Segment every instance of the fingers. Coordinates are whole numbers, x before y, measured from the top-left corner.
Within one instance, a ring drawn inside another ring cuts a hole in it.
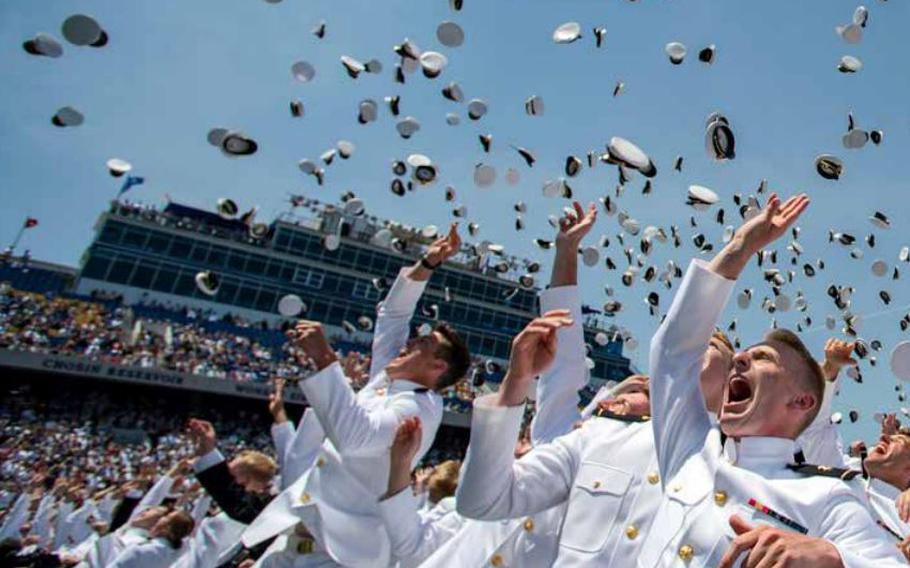
[[[578,201],[574,201],[573,206],[575,213],[575,217],[576,221],[582,221],[586,216],[584,209]]]
[[[735,531],[737,535],[741,535],[753,530],[754,530],[754,527],[741,518],[739,515],[734,515],[729,518],[729,523],[731,527]]]
[[[752,530],[738,535],[733,541],[718,564],[718,568],[733,568],[735,560],[742,554],[752,549],[758,541],[761,531],[759,530]],[[735,516],[730,518],[730,523],[734,530],[738,530],[734,524],[733,518],[739,519]],[[739,521],[745,526],[745,522],[740,519]]]

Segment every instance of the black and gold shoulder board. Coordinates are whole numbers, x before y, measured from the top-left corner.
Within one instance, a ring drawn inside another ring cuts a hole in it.
[[[830,477],[837,478],[842,480],[849,481],[862,474],[857,470],[847,469],[821,465],[807,464],[788,464],[788,469],[805,475]]]
[[[617,414],[605,409],[599,408],[594,412],[593,416],[601,418],[607,418],[629,423],[635,423],[646,422],[650,420],[650,416],[646,415],[639,416],[637,415],[625,415]]]

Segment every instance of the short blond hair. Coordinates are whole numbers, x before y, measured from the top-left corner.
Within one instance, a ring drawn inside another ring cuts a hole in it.
[[[457,488],[460,468],[460,462],[455,460],[448,460],[438,465],[434,470],[427,483],[429,502],[437,503],[444,498],[454,495]]]
[[[765,341],[776,341],[784,344],[796,352],[798,356],[807,368],[808,373],[796,373],[796,377],[807,390],[815,397],[816,403],[801,425],[799,435],[814,421],[820,409],[823,400],[826,380],[819,364],[799,337],[792,331],[785,329],[775,329],[765,335]]]
[[[267,455],[257,451],[250,450],[246,450],[239,453],[234,461],[235,466],[254,479],[265,483],[270,482],[277,472],[278,467],[275,461]]]

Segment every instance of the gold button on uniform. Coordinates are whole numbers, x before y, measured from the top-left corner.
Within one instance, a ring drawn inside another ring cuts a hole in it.
[[[524,530],[529,532],[533,531],[534,527],[534,523],[533,519],[529,518],[528,518],[524,521],[523,526]]]
[[[593,483],[593,488],[596,489],[600,488],[601,486],[601,482],[598,480]]]
[[[304,504],[306,504],[310,502],[311,498],[310,494],[308,492],[304,492],[301,496],[300,498],[300,502]]]
[[[714,500],[717,506],[724,506],[727,501],[727,493],[724,491],[718,491],[714,493]]]
[[[652,471],[648,473],[647,477],[647,481],[651,484],[653,485],[658,483],[660,479],[659,475],[656,471]]]
[[[325,459],[323,457],[319,457],[316,463],[317,467],[323,467],[326,463]]]
[[[677,494],[680,490],[681,492],[682,486],[678,484],[672,487],[672,491]]]
[[[631,525],[626,528],[625,533],[628,539],[633,540],[638,536],[639,530],[633,525]]]
[[[300,541],[297,546],[297,550],[298,554],[310,554],[314,552],[315,544],[313,539],[307,538]]]
[[[494,554],[491,558],[490,562],[492,566],[497,567],[503,566],[504,562],[503,557],[499,554]]]
[[[692,547],[688,545],[682,545],[679,549],[678,553],[680,560],[687,561],[691,560],[694,555],[694,551]]]

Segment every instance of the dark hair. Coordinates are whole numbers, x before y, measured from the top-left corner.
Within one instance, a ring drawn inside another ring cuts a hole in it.
[[[797,375],[801,382],[816,398],[816,404],[802,424],[799,434],[814,421],[820,409],[823,398],[826,382],[821,367],[799,337],[792,331],[785,329],[775,329],[765,335],[765,341],[776,341],[784,344],[795,351],[808,369],[808,374],[801,374]]]
[[[169,514],[170,518],[167,525],[165,537],[173,548],[177,550],[181,546],[183,539],[191,534],[194,528],[195,524],[194,520],[190,514],[184,511],[177,511]]]
[[[452,326],[445,322],[440,322],[435,326],[434,331],[439,333],[445,338],[445,342],[440,344],[436,350],[435,355],[446,362],[448,368],[438,377],[435,390],[440,391],[453,385],[465,376],[471,364],[471,358],[469,350],[464,340]]]

